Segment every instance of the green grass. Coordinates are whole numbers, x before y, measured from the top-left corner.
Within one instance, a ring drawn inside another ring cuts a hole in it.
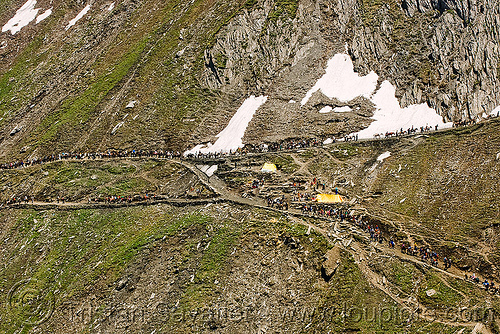
[[[497,195],[500,190],[498,186],[499,182],[498,169],[495,163],[497,148],[500,143],[498,132],[500,126],[497,121],[492,121],[487,126],[481,125],[465,128],[456,129],[443,133],[435,134],[413,149],[410,154],[405,154],[386,161],[373,189],[383,191],[380,201],[394,200],[389,206],[389,210],[415,218],[424,223],[426,227],[433,229],[439,228],[449,238],[460,236],[478,239],[482,238],[483,229],[499,220]],[[400,165],[402,171],[398,172]],[[407,199],[400,203],[403,198]]]
[[[421,286],[419,291],[418,296],[419,301],[425,305],[434,309],[438,309],[454,307],[458,307],[464,298],[456,291],[445,285],[441,279],[436,274],[430,272],[426,274],[425,284]],[[429,289],[434,289],[437,293],[431,296],[427,296],[426,291],[431,290]]]
[[[416,283],[416,278],[422,275],[416,269],[413,265],[407,263],[393,262],[391,266],[391,270],[388,276],[388,280],[395,284],[399,288],[405,293],[410,294],[414,291]]]
[[[331,280],[327,290],[323,301],[319,304],[317,317],[314,319],[311,327],[318,331],[324,332],[328,331],[337,332],[388,333],[397,333],[407,326],[406,320],[398,316],[399,307],[381,293],[381,292],[371,287],[355,263],[353,258],[347,253],[343,252],[342,257],[342,263]],[[337,316],[325,322],[323,316],[325,309]],[[391,316],[386,319],[381,317],[382,310]]]
[[[299,155],[302,161],[305,162],[312,158],[318,154],[315,150],[308,150],[304,152],[301,152]]]
[[[123,271],[141,254],[143,249],[152,247],[164,238],[173,237],[181,231],[205,226],[210,222],[210,218],[195,214],[184,215],[179,218],[172,217],[168,210],[158,215],[147,209],[114,210],[113,211],[81,210],[69,213],[53,211],[43,212],[26,211],[21,213],[17,223],[9,233],[12,239],[11,244],[17,246],[10,249],[10,256],[15,259],[0,270],[0,289],[7,292],[12,283],[26,277],[36,281],[37,288],[47,290],[55,294],[58,305],[68,299],[85,292],[87,286],[98,284],[111,284],[121,277]],[[22,310],[14,310],[19,312],[14,316],[9,313],[9,319],[0,326],[3,332],[12,333],[24,319]],[[1,309],[0,316],[7,316],[6,309]],[[208,262],[208,270],[215,270]],[[215,254],[220,253],[220,249],[214,249]],[[24,329],[29,330],[29,326]]]
[[[204,250],[194,277],[193,283],[189,285],[183,295],[182,304],[183,308],[189,310],[193,310],[203,305],[214,297],[214,292],[218,290],[216,280],[227,265],[227,261],[232,246],[235,245],[241,233],[241,228],[225,223],[211,238],[209,243]],[[198,246],[193,244],[185,251],[186,261],[193,258]]]
[[[244,5],[244,8],[248,10],[253,9],[254,7],[258,2],[258,0],[247,0]]]
[[[291,174],[295,172],[298,168],[298,166],[294,161],[292,157],[288,155],[278,155],[280,156],[275,156],[271,158],[271,162],[275,164],[278,170],[283,172],[287,174]]]
[[[361,154],[364,150],[364,149],[358,146],[347,144],[343,144],[341,145],[335,146],[330,152],[334,157],[342,161],[345,161]]]
[[[274,9],[270,12],[268,16],[268,20],[275,22],[279,19],[285,18],[289,18],[293,19],[296,15],[298,7],[298,0],[275,0],[275,4]]]
[[[37,55],[36,52],[42,46],[43,40],[43,35],[39,35],[28,44],[28,45],[18,57],[16,63],[6,72],[0,77],[0,117],[6,117],[6,112],[10,111],[14,112],[23,107],[26,101],[36,88],[33,84],[27,77],[28,72],[31,67],[35,66],[46,58],[47,54]],[[27,89],[18,89],[21,85]]]
[[[63,102],[58,112],[52,114],[43,121],[37,129],[36,133],[41,135],[36,145],[43,145],[55,139],[62,127],[78,127],[80,124],[85,123],[96,113],[98,105],[106,98],[111,90],[118,85],[138,62],[148,40],[146,37],[144,40],[132,47],[132,50],[122,58],[120,62],[115,66],[113,71],[101,77],[79,96],[74,98],[69,98]]]
[[[199,183],[194,175],[185,168],[167,161],[156,161],[147,159],[138,161],[96,161],[88,160],[79,162],[73,161],[60,161],[39,166],[35,166],[19,170],[12,170],[0,172],[0,186],[10,186],[0,194],[0,202],[6,201],[12,197],[34,196],[37,201],[48,202],[53,201],[58,197],[64,197],[68,201],[78,202],[87,201],[88,197],[108,196],[112,195],[123,196],[143,195],[147,193],[155,193],[159,195],[168,193],[172,196],[183,196],[185,191],[193,187],[200,188],[204,194],[212,193],[206,187]]]
[[[361,2],[360,0],[361,13],[361,17],[365,25],[372,26],[379,24],[379,19],[377,13],[384,3],[387,3],[383,0],[362,0]]]

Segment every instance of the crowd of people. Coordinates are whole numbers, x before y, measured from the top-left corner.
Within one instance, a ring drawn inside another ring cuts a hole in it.
[[[117,195],[113,195],[94,197],[88,197],[87,202],[89,204],[97,204],[102,203],[109,204],[130,203],[135,202],[156,201],[163,198],[155,194],[147,193],[146,194],[136,195],[121,196]],[[34,196],[15,196],[3,203],[4,205],[27,204],[34,204]],[[191,187],[189,190],[186,190],[186,197],[198,197],[202,196],[202,189],[200,188]],[[67,198],[63,196],[57,196],[54,201],[58,204],[63,204],[67,203]]]
[[[253,153],[260,153],[275,152],[287,150],[292,150],[313,147],[321,146],[322,142],[317,139],[287,139],[282,141],[274,143],[256,145],[252,144],[248,144],[243,147],[227,152],[222,151],[216,152],[208,152],[204,153],[200,152],[196,152],[185,155],[186,159],[218,159],[230,156],[238,156]]]
[[[419,133],[417,132],[424,133],[434,130],[437,131],[439,126],[435,124],[434,128],[431,126],[412,127],[405,130],[402,128],[398,130],[394,131],[388,131],[384,134],[380,133],[374,135],[374,138],[380,138],[383,136],[386,138],[395,137],[399,137],[407,135],[413,135]]]
[[[420,248],[415,245],[412,247],[409,243],[403,242],[401,245],[401,252],[413,256],[420,257],[422,261],[426,262],[426,260],[430,262],[432,266],[437,267],[439,266],[439,256],[437,252],[432,251],[427,247],[420,247]],[[451,266],[451,260],[445,257],[444,262],[444,266],[446,270]]]
[[[154,201],[158,199],[158,196],[155,194],[149,194],[147,193],[142,195],[128,196],[118,196],[114,195],[110,196],[107,196],[103,198],[96,198],[97,201],[102,201],[107,204],[124,203],[131,203],[135,201],[150,201],[148,200]]]
[[[48,162],[69,159],[97,159],[123,157],[141,157],[178,158],[183,159],[182,153],[178,151],[160,150],[109,150],[104,152],[86,153],[63,153],[55,155],[49,155],[39,158],[35,158],[0,164],[0,169],[9,169],[25,167],[42,164]],[[190,159],[217,159],[235,155],[243,155],[251,153],[257,153],[274,152],[286,150],[292,150],[313,147],[322,146],[323,142],[317,139],[298,139],[288,139],[275,143],[257,145],[249,144],[241,148],[227,152],[191,153],[186,155],[185,158]],[[433,130],[438,131],[438,125],[433,126],[412,127],[405,130],[402,128],[393,132],[388,131],[384,134],[379,132],[373,136],[377,139],[417,134],[417,132],[424,133]],[[453,123],[453,127],[466,126],[475,124],[477,120],[461,120]],[[358,134],[344,136],[343,140],[346,142],[353,141],[358,141]],[[500,111],[495,115],[489,114],[487,118],[500,117]],[[331,142],[336,142],[335,137]]]
[[[325,217],[331,219],[337,219],[341,221],[348,220],[352,218],[350,214],[349,209],[335,204],[334,205],[330,204],[303,204],[301,207],[301,213],[314,216]]]
[[[357,141],[359,140],[359,138],[358,134],[353,134],[355,135],[345,135],[344,138],[344,142]],[[336,142],[336,139],[334,138],[332,138],[332,142]]]
[[[426,126],[416,127],[412,126],[412,127],[405,130],[402,128],[398,130],[394,131],[388,131],[384,133],[378,133],[374,135],[374,138],[380,138],[385,137],[385,138],[405,136],[406,135],[413,135],[419,133],[424,133],[429,132],[433,130],[436,131],[439,129],[439,125],[431,126]],[[461,120],[453,122],[453,127],[461,127],[473,125],[477,123],[477,119],[471,119],[467,120]],[[500,112],[497,112],[497,115],[489,114],[486,119],[492,119],[490,118],[500,117]]]
[[[301,209],[303,214],[340,220],[341,221],[348,221],[356,225],[361,228],[370,235],[370,241],[379,243],[383,243],[385,239],[380,228],[377,224],[369,223],[369,221],[364,219],[362,215],[353,215],[349,208],[324,204],[320,205],[316,204],[302,204]],[[412,245],[407,242],[401,242],[401,252],[408,255],[419,257],[422,261],[427,262],[432,266],[439,268],[439,254],[428,247]],[[495,293],[500,293],[500,288],[496,287],[494,282],[490,282],[486,279],[481,283],[479,277],[474,274],[469,277],[465,274],[465,279],[481,285],[488,291]],[[276,203],[268,197],[268,206],[286,210],[289,208],[283,206],[285,202],[284,197],[276,198]],[[444,270],[449,269],[452,265],[452,260],[445,256],[442,261]],[[393,238],[389,238],[388,247],[393,249],[397,246]]]
[[[181,153],[172,151],[156,150],[149,151],[143,150],[122,151],[116,150],[109,150],[105,152],[89,153],[62,153],[55,155],[48,155],[41,158],[36,158],[24,160],[21,160],[9,163],[0,164],[0,169],[10,169],[26,167],[43,164],[49,162],[64,160],[80,160],[87,159],[91,160],[100,159],[123,158],[128,157],[148,157],[167,158],[172,159],[181,157]]]
[[[272,196],[267,197],[267,203],[268,207],[276,208],[280,210],[283,210],[288,211],[289,207],[289,205],[285,198],[284,194],[283,196],[273,198]]]
[[[305,189],[325,191],[327,186],[326,185],[326,181],[318,179],[319,178],[315,177],[309,182],[292,181],[289,185],[292,189],[292,202],[297,202],[312,201],[315,199],[316,195],[312,193],[304,191],[307,190]],[[336,187],[335,191],[336,195],[338,193],[338,189]]]
[[[6,205],[21,204],[27,204],[31,202],[33,205],[34,201],[34,197],[33,196],[27,197],[29,196],[19,196],[17,197],[13,197],[5,202]]]
[[[378,225],[367,225],[366,230],[370,235],[370,240],[374,242],[382,242],[383,238],[382,239],[381,231]],[[391,246],[391,243],[388,245]]]
[[[499,295],[500,293],[500,287],[497,287],[494,281],[489,281],[485,278],[483,282],[474,272],[473,274],[469,276],[467,274],[463,274],[466,281],[469,281],[476,284],[480,284],[485,290],[493,294]]]
[[[254,189],[260,188],[263,187],[264,183],[265,183],[264,179],[258,180],[258,179],[251,181],[251,188]]]
[[[476,123],[476,121],[474,120],[461,120],[453,123],[453,127],[463,127],[472,125]]]
[[[288,139],[290,140],[285,140],[278,143],[274,143],[267,145],[267,150],[268,152],[272,152],[286,150],[291,150],[305,148],[320,146],[321,142],[316,139]]]

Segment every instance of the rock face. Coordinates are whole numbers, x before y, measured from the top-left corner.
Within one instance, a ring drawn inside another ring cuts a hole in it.
[[[499,10],[498,3],[494,4],[478,1],[410,1],[403,1],[402,6],[370,7],[376,18],[361,14],[362,28],[354,34],[351,53],[359,67],[377,63],[380,72],[396,84],[402,105],[426,102],[448,120],[473,119],[494,109],[499,103],[499,90],[496,84],[499,75],[498,56],[499,37],[497,25],[499,18]],[[367,14],[367,6],[361,12]]]
[[[499,0],[387,0],[298,0],[198,1],[172,7],[165,2],[154,0],[141,1],[125,0],[110,11],[108,1],[98,0],[87,15],[68,31],[63,28],[82,8],[84,2],[38,1],[43,11],[51,7],[62,14],[28,26],[15,35],[4,31],[0,36],[0,157],[39,156],[67,151],[95,151],[115,147],[157,149],[159,145],[170,149],[183,150],[214,139],[244,100],[251,95],[268,95],[269,99],[250,123],[243,143],[259,143],[293,137],[326,139],[358,131],[370,124],[374,107],[364,98],[343,105],[318,91],[304,107],[297,103],[325,72],[327,61],[337,53],[348,52],[360,76],[375,71],[379,76],[379,83],[388,79],[396,88],[396,95],[402,107],[425,102],[447,120],[475,119],[500,105],[499,75],[500,9]],[[0,26],[6,23],[19,8],[20,1],[0,5]],[[347,105],[356,112],[319,114],[323,107],[340,107]],[[135,108],[127,108],[129,101],[137,101]],[[23,130],[10,135],[16,126]]]
[[[312,85],[321,74],[326,60],[334,54],[347,49],[358,71],[363,75],[372,70],[380,74],[380,80],[388,79],[397,89],[397,95],[403,108],[412,104],[427,103],[447,120],[474,119],[494,109],[500,102],[500,91],[496,84],[499,74],[499,45],[498,22],[500,18],[498,5],[481,1],[406,0],[401,3],[392,0],[383,3],[367,0],[352,0],[322,1],[306,0],[297,2],[297,10],[294,16],[280,17],[274,21],[268,19],[277,5],[270,1],[261,2],[237,16],[219,33],[215,46],[206,53],[206,69],[204,79],[208,87],[231,91],[235,89],[257,92],[273,90],[285,102]],[[267,109],[297,111],[298,107],[271,103]],[[271,120],[282,127],[290,121]],[[255,125],[266,128],[265,121]]]
[[[329,250],[325,256],[326,260],[323,262],[322,266],[321,271],[323,278],[328,282],[335,273],[341,262],[341,252],[340,247],[336,246]]]

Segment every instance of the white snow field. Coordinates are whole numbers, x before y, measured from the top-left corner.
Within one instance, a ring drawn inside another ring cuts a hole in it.
[[[302,105],[306,104],[314,92],[319,90],[329,98],[335,98],[343,102],[348,102],[359,96],[365,97],[374,103],[376,109],[373,117],[374,121],[367,128],[356,133],[359,138],[371,138],[376,134],[384,134],[388,132],[394,132],[401,129],[406,130],[411,127],[418,128],[422,126],[436,126],[440,129],[451,127],[453,123],[444,123],[442,117],[433,109],[426,104],[412,105],[402,109],[395,95],[395,87],[388,81],[384,81],[376,92],[378,76],[374,71],[361,78],[354,70],[352,61],[347,54],[336,54],[328,63],[326,73],[305,96],[301,103]],[[320,110],[320,113],[335,112],[346,112],[353,111],[348,106],[333,108],[327,106]],[[500,110],[494,109],[495,113]]]
[[[349,112],[353,110],[348,106],[338,107],[334,108],[330,106],[325,106],[318,112],[321,113],[328,113],[332,111],[336,113],[340,113]]]
[[[422,126],[429,126],[433,127],[437,124],[439,129],[451,127],[453,123],[444,123],[442,117],[426,104],[411,105],[405,108],[401,108],[395,94],[395,87],[388,81],[384,81],[381,85],[379,90],[372,96],[371,100],[377,107],[372,119],[376,120],[365,129],[358,132],[359,138],[372,138],[376,134],[384,134],[387,132],[394,132],[401,129],[405,131],[409,128],[413,127],[418,128]]]
[[[363,96],[367,98],[373,93],[376,88],[378,79],[378,75],[372,71],[368,75],[361,77],[354,71],[353,64],[350,58],[347,54],[336,54],[333,58],[329,60],[325,75],[317,81],[316,85],[309,91],[301,102],[301,105],[305,105],[313,94],[320,89],[328,98],[335,98],[343,102],[347,102],[359,96]]]
[[[24,27],[34,20],[35,20],[41,8],[35,9],[37,0],[28,0],[16,13],[2,28],[2,32],[6,32],[10,30],[12,35],[13,35],[20,31]]]
[[[36,24],[40,23],[42,21],[48,17],[52,14],[52,8],[50,8],[43,13],[39,15],[36,19]]]
[[[500,106],[497,106],[496,108],[491,111],[489,115],[491,115],[495,116],[500,113]]]
[[[214,144],[209,143],[206,145],[197,145],[192,149],[185,152],[184,155],[195,154],[200,153],[204,154],[211,153],[228,153],[244,146],[242,142],[242,139],[248,125],[255,113],[267,100],[267,96],[254,97],[253,95],[246,99],[231,119],[229,123],[224,130],[221,131],[216,137],[218,138]]]
[[[204,173],[209,177],[211,177],[218,169],[218,165],[208,166],[210,165],[198,165],[197,168]]]
[[[328,113],[332,111],[334,109],[330,106],[326,106],[322,108],[319,112],[320,113]]]
[[[349,112],[353,110],[350,107],[346,106],[342,107],[337,107],[333,109],[334,112],[338,113]]]
[[[110,11],[112,11],[114,9],[115,5],[114,1],[113,3],[111,3],[107,10]]]
[[[377,158],[377,161],[382,162],[387,158],[391,156],[391,152],[387,151],[383,153]]]
[[[68,24],[65,29],[67,30],[71,28],[74,25],[90,10],[91,6],[89,3],[74,19],[70,20]]]

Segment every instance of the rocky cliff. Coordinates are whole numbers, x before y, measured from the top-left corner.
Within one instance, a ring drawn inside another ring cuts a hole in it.
[[[34,156],[66,150],[97,150],[109,148],[163,147],[183,150],[194,144],[209,141],[222,130],[243,100],[251,94],[269,95],[269,102],[259,110],[246,132],[246,142],[276,141],[288,137],[317,137],[340,136],[370,125],[373,108],[365,99],[347,102],[358,111],[344,115],[319,115],[315,112],[324,106],[342,104],[319,93],[304,107],[288,102],[299,101],[323,74],[328,60],[337,53],[348,52],[360,76],[374,70],[379,76],[379,83],[388,79],[396,88],[396,94],[402,107],[425,102],[447,120],[474,119],[494,109],[500,102],[496,82],[499,74],[498,51],[498,4],[494,2],[472,1],[406,1],[350,0],[328,1],[299,0],[208,2],[198,1],[185,3],[123,0],[118,2],[98,1],[72,26],[67,25],[86,7],[84,2],[35,1],[33,7],[39,16],[51,9],[51,14],[39,22],[39,17],[17,31],[7,30],[0,34],[1,52],[0,119],[2,156]],[[2,4],[0,22],[4,27],[26,1],[7,1]]]

